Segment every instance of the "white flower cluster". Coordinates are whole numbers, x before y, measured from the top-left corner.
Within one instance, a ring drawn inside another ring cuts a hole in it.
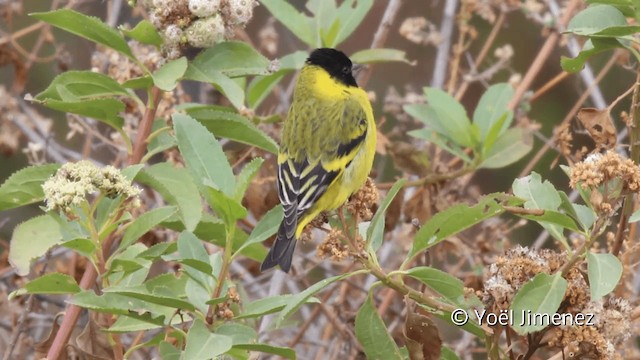
[[[168,58],[174,58],[180,56],[180,50],[181,46],[188,44],[194,47],[203,48],[212,46],[222,41],[228,36],[233,34],[236,29],[244,27],[253,15],[253,9],[258,3],[254,0],[148,0],[140,2],[148,11],[150,20],[159,31],[164,40],[164,49]]]
[[[121,195],[125,198],[134,198],[130,205],[137,208],[140,204],[139,195],[141,190],[131,184],[118,169],[112,166],[107,166],[101,169],[97,167],[89,161],[84,160],[74,163],[69,163],[65,164],[52,176],[42,186],[44,192],[47,210],[61,210],[65,212],[71,211],[71,207],[79,205],[86,200],[87,194],[93,193],[99,191],[109,198],[114,198]]]

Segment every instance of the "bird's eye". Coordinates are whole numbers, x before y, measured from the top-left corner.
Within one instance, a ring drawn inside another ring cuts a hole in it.
[[[344,68],[343,66],[342,73],[345,74],[349,74],[350,70],[351,72],[351,67],[347,66],[345,66]]]

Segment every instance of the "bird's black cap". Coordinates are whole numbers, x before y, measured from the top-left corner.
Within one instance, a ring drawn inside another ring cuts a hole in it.
[[[331,48],[320,48],[313,51],[308,58],[306,62],[311,65],[316,65],[327,71],[330,75],[332,77],[348,86],[352,86],[356,87],[358,86],[352,72],[353,65],[350,59],[341,51]]]

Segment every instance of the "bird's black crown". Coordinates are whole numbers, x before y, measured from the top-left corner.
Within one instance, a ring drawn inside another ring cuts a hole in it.
[[[322,68],[328,72],[330,76],[348,86],[358,86],[352,72],[352,67],[353,65],[350,59],[341,51],[331,48],[320,48],[313,51],[308,58],[306,62],[311,65],[316,65]]]

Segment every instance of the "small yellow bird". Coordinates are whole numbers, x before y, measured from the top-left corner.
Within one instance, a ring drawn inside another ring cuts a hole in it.
[[[284,210],[284,218],[279,228],[275,242],[261,266],[261,272],[277,265],[286,273],[290,270],[295,245],[305,226],[322,211],[337,209],[355,192],[363,185],[372,167],[376,143],[376,127],[370,102],[365,91],[359,88],[353,75],[354,66],[349,58],[341,51],[329,48],[322,48],[312,51],[298,77],[287,119],[284,124],[283,134],[278,159],[278,194]]]

